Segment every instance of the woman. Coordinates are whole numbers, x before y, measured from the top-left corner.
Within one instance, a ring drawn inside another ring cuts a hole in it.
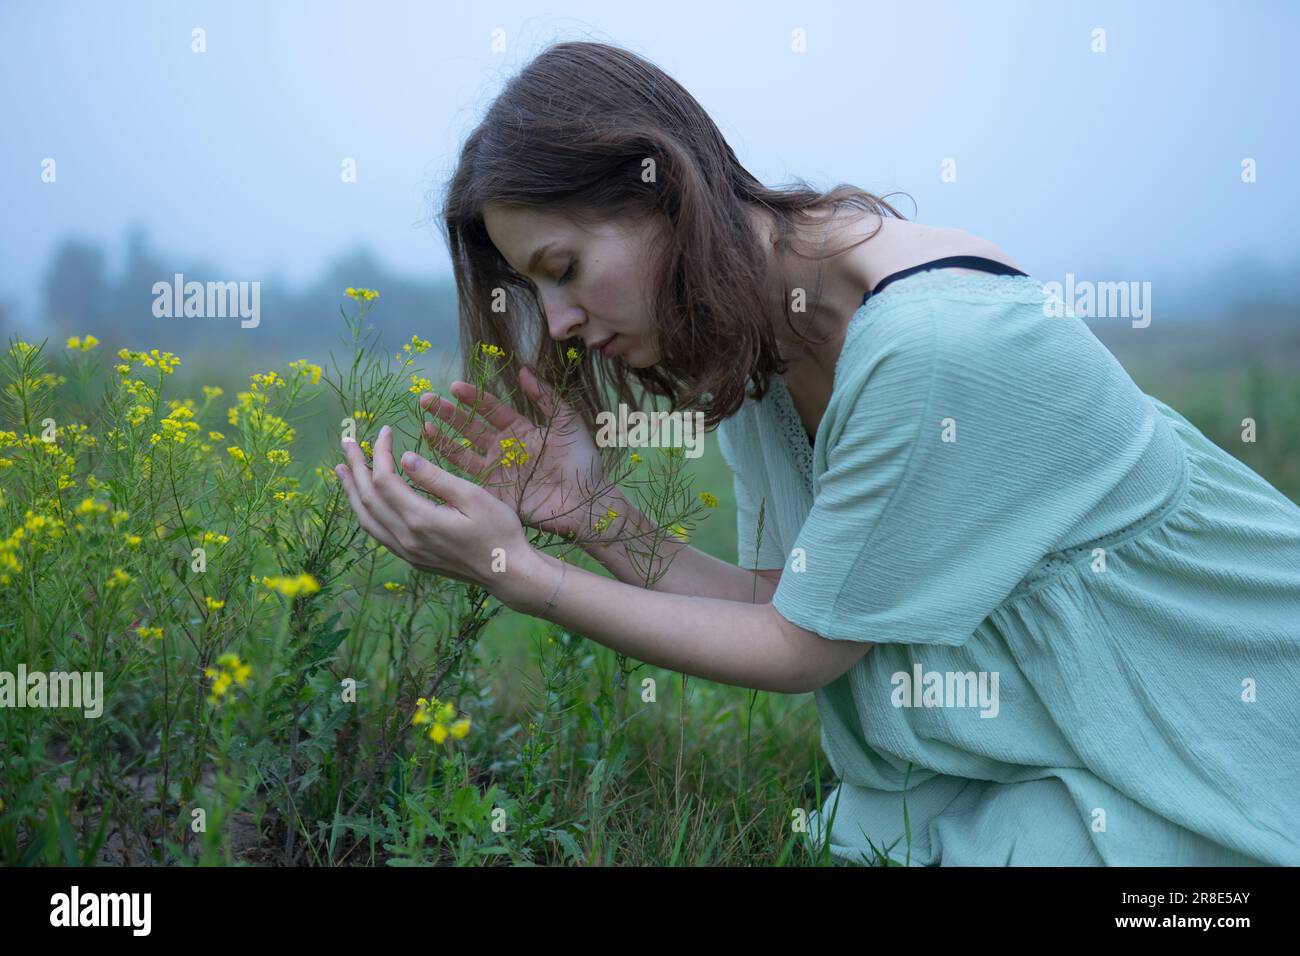
[[[502,436],[518,436],[543,461],[521,500],[510,486],[490,491],[408,452],[400,466],[413,483],[449,503],[441,507],[409,488],[392,463],[392,433],[381,429],[372,472],[354,441],[338,471],[363,529],[415,566],[480,584],[517,611],[538,615],[642,661],[736,686],[816,695],[824,748],[842,784],[813,819],[812,835],[842,860],[898,859],[923,864],[1299,864],[1300,508],[1134,383],[1080,320],[1051,317],[1044,289],[988,240],[906,221],[885,201],[855,188],[768,190],[747,173],[693,97],[649,62],[605,44],[564,43],[547,50],[511,81],[465,144],[444,208],[460,303],[465,354],[479,341],[535,356],[532,369],[505,368],[498,389],[528,396],[520,408],[456,382],[452,401],[426,394],[421,403],[474,445],[467,449],[429,423],[428,440],[466,472],[510,477],[488,454]],[[651,589],[620,540],[653,524],[604,480],[608,464],[591,435],[603,382],[635,409],[632,383],[682,409],[702,411],[735,475],[743,570],[674,541],[660,552],[666,570]],[[617,579],[590,574],[529,548],[522,525],[584,535],[609,507],[620,519],[586,546]],[[556,394],[571,347],[581,347],[575,392]],[[578,488],[594,499],[579,514],[570,506]],[[904,799],[912,834],[904,844]]]

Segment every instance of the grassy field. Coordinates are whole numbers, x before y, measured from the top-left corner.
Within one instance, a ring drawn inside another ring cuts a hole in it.
[[[0,708],[0,863],[495,864],[734,865],[815,864],[791,832],[792,812],[816,809],[833,782],[821,751],[814,698],[746,691],[627,662],[592,641],[488,606],[480,594],[419,575],[357,534],[326,470],[337,461],[339,409],[369,409],[358,438],[384,423],[413,425],[413,396],[381,384],[392,369],[374,365],[372,378],[342,369],[337,392],[309,385],[309,367],[285,368],[253,389],[242,361],[184,362],[172,377],[136,354],[124,384],[110,371],[112,356],[76,355],[51,342],[48,370],[10,352],[0,510],[14,563],[0,592],[0,668],[100,670],[109,687],[99,720],[53,710]],[[1166,402],[1295,500],[1300,497],[1300,338],[1291,325],[1097,331],[1145,390]],[[710,434],[704,456],[681,463],[690,488],[720,499],[690,536],[692,545],[730,562],[737,556],[731,478]],[[206,533],[231,539],[213,548],[206,571],[195,572],[189,556]],[[57,453],[21,437],[39,433],[44,414],[55,422]],[[223,389],[184,413],[166,403],[206,387]],[[432,742],[423,731],[458,719],[469,732]],[[1260,441],[1242,444],[1240,421],[1256,418]],[[167,438],[193,419],[195,444]],[[77,422],[102,439],[93,447],[77,437]],[[657,699],[642,701],[642,680],[654,678]],[[298,573],[311,574],[318,592],[292,584]],[[432,718],[420,695],[451,708]],[[291,447],[292,465],[267,456]]]
[[[1097,324],[1093,329],[1142,389],[1180,412],[1210,439],[1257,472],[1294,501],[1300,502],[1300,322],[1264,318],[1215,324],[1152,325],[1145,330]],[[1242,441],[1243,420],[1255,420],[1256,441]]]

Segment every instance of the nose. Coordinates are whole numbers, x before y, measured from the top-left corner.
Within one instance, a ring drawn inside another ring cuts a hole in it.
[[[585,312],[562,295],[543,296],[543,305],[549,334],[557,341],[563,341],[577,335],[577,331],[585,321]]]

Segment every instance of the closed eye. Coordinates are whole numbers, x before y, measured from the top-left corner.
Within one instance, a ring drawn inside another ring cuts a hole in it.
[[[564,275],[556,282],[557,286],[561,286],[570,281],[576,276],[576,259],[572,260],[568,269]]]

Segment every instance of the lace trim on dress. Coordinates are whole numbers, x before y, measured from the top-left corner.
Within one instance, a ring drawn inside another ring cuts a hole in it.
[[[906,294],[918,294],[937,285],[944,287],[946,292],[976,293],[982,298],[1006,301],[1039,300],[1045,295],[1042,282],[1032,276],[956,272],[950,267],[929,270],[906,276],[891,283],[884,289],[870,297],[863,307],[868,307],[890,296],[899,298]]]
[[[895,281],[880,292],[871,296],[855,313],[847,326],[842,351],[847,349],[851,340],[881,308],[887,308],[891,302],[898,302],[937,293],[956,298],[976,297],[980,302],[1042,303],[1048,296],[1041,281],[1032,276],[1002,275],[990,273],[968,274],[941,268],[910,275]]]
[[[771,380],[772,384],[770,391],[774,397],[773,406],[777,429],[782,435],[789,453],[806,485],[811,489],[813,482],[813,455],[805,427],[794,406],[782,375],[774,375]]]

